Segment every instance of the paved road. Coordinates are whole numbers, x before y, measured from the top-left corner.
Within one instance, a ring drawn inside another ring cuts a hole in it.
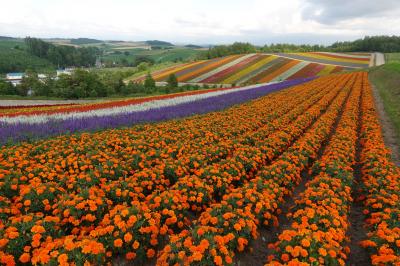
[[[375,66],[379,66],[385,64],[385,57],[383,53],[375,53]]]
[[[0,106],[8,106],[27,105],[31,106],[38,105],[45,105],[64,104],[79,103],[83,103],[98,102],[103,100],[0,100]]]

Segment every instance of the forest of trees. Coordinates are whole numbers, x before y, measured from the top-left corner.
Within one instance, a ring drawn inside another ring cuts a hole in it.
[[[306,45],[284,44],[286,43],[265,45],[261,47],[255,46],[249,43],[241,43],[237,42],[231,45],[220,45],[212,47],[200,55],[199,58],[203,59],[207,58],[207,59],[230,55],[237,54],[244,54],[258,52],[278,53],[293,52],[314,52],[321,51],[344,52],[381,52],[385,53],[396,52],[400,52],[400,36],[367,36],[362,39],[348,42],[336,42],[330,46],[318,45]]]
[[[352,42],[336,42],[330,46],[329,45],[330,50],[334,51],[347,52],[369,52],[374,51],[386,53],[396,52],[400,52],[400,36],[367,36],[362,39],[357,40]]]
[[[220,57],[229,55],[238,54],[244,54],[257,52],[258,49],[253,45],[249,43],[245,43],[235,42],[234,44],[230,45],[220,45],[212,47],[210,49],[199,55],[199,59],[208,59]]]
[[[95,65],[96,59],[100,52],[99,48],[93,47],[88,47],[76,48],[72,46],[67,46],[63,45],[57,46],[55,45],[36,38],[26,37],[25,39],[25,43],[27,47],[27,51],[31,54],[36,56],[40,58],[46,59],[58,67],[67,67],[71,66],[80,67],[89,67]]]
[[[114,96],[133,96],[155,94],[163,94],[180,92],[184,91],[201,89],[196,85],[190,85],[178,86],[178,82],[176,77],[173,73],[169,77],[166,86],[157,86],[150,73],[148,73],[144,83],[137,83],[131,82],[127,84],[122,81],[127,75],[127,73],[115,71],[117,72],[98,73],[94,71],[89,71],[81,69],[77,69],[70,75],[60,75],[59,77],[49,76],[45,80],[40,80],[37,73],[33,71],[27,71],[20,84],[15,86],[8,82],[0,80],[0,95],[12,95],[27,96],[29,90],[33,96],[38,96],[53,97],[67,99],[75,99]]]

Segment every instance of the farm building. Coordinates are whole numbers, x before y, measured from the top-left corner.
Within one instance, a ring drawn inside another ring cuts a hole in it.
[[[21,72],[18,72],[14,73],[10,73],[6,74],[6,81],[10,82],[11,84],[15,86],[21,83],[22,80],[25,75],[26,74]],[[39,81],[40,80],[42,80],[46,78],[48,76],[44,74],[38,74]]]

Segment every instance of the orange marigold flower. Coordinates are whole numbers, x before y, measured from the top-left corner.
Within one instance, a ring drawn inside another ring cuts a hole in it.
[[[0,248],[1,248],[5,246],[6,246],[9,241],[10,240],[6,239],[2,238],[4,239],[0,239]]]
[[[64,265],[68,263],[68,258],[67,254],[63,253],[64,254],[60,254],[57,259],[58,263],[61,265],[63,265],[64,263]]]
[[[149,258],[153,258],[155,254],[155,253],[154,249],[148,249],[147,252],[147,257]]]
[[[132,248],[136,250],[137,249],[139,248],[140,244],[136,239],[132,245]]]
[[[223,263],[221,256],[216,256],[215,255],[214,260],[215,265],[219,266],[224,264]]]
[[[122,240],[118,238],[119,239],[114,240],[114,246],[117,247],[122,247],[123,243],[123,241]]]
[[[319,254],[324,257],[327,255],[327,251],[323,248],[319,248],[318,251]]]
[[[281,255],[281,257],[282,261],[287,262],[288,262],[290,258],[288,254],[285,253]]]
[[[24,253],[19,257],[19,261],[23,263],[28,263],[30,260],[30,254],[28,253]]]
[[[204,234],[204,230],[201,228],[200,227],[197,231],[197,233],[200,237],[201,236]]]
[[[240,231],[241,229],[241,225],[238,223],[237,222],[234,226],[234,228],[236,231]]]
[[[233,261],[231,257],[229,256],[225,256],[225,259],[226,263],[231,264],[232,264]]]
[[[128,252],[126,255],[126,259],[128,260],[132,260],[135,259],[136,255],[136,253],[132,252]]]
[[[309,247],[310,245],[310,241],[306,239],[302,239],[301,241],[301,245],[304,247]]]
[[[34,233],[40,234],[45,232],[45,230],[43,226],[38,225],[34,225],[31,229],[31,232]]]
[[[201,261],[201,260],[203,256],[200,252],[197,251],[193,253],[192,257],[194,261]]]
[[[308,253],[306,249],[302,249],[300,252],[300,255],[303,257],[307,257],[308,255]]]
[[[132,234],[128,232],[128,234],[127,232],[124,236],[124,241],[128,243],[129,242],[132,240]]]
[[[337,255],[337,253],[333,250],[329,250],[328,253],[332,258],[335,258]]]
[[[14,232],[9,232],[8,235],[9,240],[10,239],[14,239],[18,237],[19,235],[20,234],[16,231],[12,231]]]

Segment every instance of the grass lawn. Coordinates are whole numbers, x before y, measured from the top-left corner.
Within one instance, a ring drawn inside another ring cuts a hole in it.
[[[201,51],[193,49],[187,48],[180,48],[164,49],[152,50],[140,49],[134,48],[136,49],[116,50],[110,50],[111,54],[107,54],[102,57],[102,60],[119,62],[123,59],[126,59],[130,63],[134,63],[136,56],[146,56],[152,58],[156,63],[160,63],[176,61],[186,61],[195,59],[200,52]],[[121,54],[115,54],[114,51],[119,51]],[[129,56],[124,54],[125,51],[129,52]]]
[[[392,59],[392,63],[388,63],[379,67],[372,68],[370,71],[370,79],[375,86],[378,90],[383,102],[385,111],[386,113],[393,123],[393,125],[397,134],[397,143],[400,144],[400,59],[396,64]]]
[[[396,62],[400,63],[400,53],[386,53],[385,55],[385,59],[386,63],[389,63]]]

